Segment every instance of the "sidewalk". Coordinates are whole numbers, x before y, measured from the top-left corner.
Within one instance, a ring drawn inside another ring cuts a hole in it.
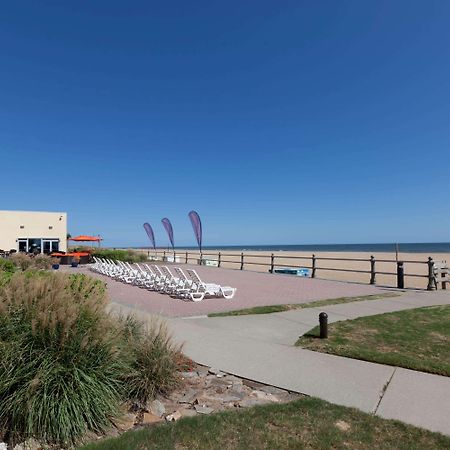
[[[304,350],[293,345],[299,336],[317,325],[319,311],[326,311],[330,322],[424,306],[450,304],[450,293],[440,292],[409,292],[399,297],[365,301],[264,315],[206,318],[168,319],[176,339],[184,343],[184,353],[197,362],[246,378],[320,398],[334,403],[357,408],[387,418],[393,418],[434,431],[450,435],[450,378]]]

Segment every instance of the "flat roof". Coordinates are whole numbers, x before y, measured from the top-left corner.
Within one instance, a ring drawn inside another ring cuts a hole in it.
[[[44,213],[61,214],[67,214],[67,212],[55,211],[38,211],[20,210],[0,210],[0,212],[15,213],[19,212],[22,213]]]

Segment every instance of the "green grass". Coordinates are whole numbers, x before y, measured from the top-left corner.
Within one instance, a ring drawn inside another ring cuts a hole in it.
[[[285,304],[265,306],[259,306],[251,308],[236,310],[208,314],[208,317],[214,317],[237,316],[243,315],[266,314],[281,312],[297,309],[301,309],[325,306],[329,305],[347,303],[358,301],[371,300],[376,300],[384,298],[395,297],[399,295],[395,293],[388,293],[384,294],[350,297],[342,297],[330,299],[320,300],[302,304]]]
[[[297,341],[296,345],[312,350],[358,359],[412,369],[441,375],[450,376],[450,305],[422,308],[379,315],[338,322],[329,325],[329,339],[317,339],[319,331],[317,326]]]
[[[115,439],[109,439],[90,444],[81,449],[88,450],[202,449],[208,450],[249,449],[357,449],[428,450],[450,448],[450,438],[395,421],[382,419],[353,409],[335,405],[313,398],[304,398],[288,404],[262,406],[239,411],[231,411],[200,417],[186,418],[172,424],[128,432]]]

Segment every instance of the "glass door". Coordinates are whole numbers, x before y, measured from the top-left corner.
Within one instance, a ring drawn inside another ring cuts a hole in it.
[[[43,253],[48,254],[59,251],[59,240],[49,239],[43,239],[43,245],[42,249]]]
[[[21,252],[28,252],[28,239],[18,239],[18,251]]]
[[[42,250],[44,254],[49,254],[51,251],[51,241],[49,240],[43,240],[43,243]]]
[[[59,250],[59,241],[55,240],[54,240],[52,241],[51,242],[51,252],[58,252]]]

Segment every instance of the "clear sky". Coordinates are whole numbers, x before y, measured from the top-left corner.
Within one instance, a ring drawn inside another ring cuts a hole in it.
[[[203,218],[204,244],[281,244],[450,241],[450,1],[410,0],[226,1],[76,1],[20,1],[4,3],[0,16],[0,160],[1,176],[0,209],[68,211],[71,234],[101,233],[107,245],[142,245],[148,243],[142,225],[146,220],[154,227],[158,245],[168,245],[160,220],[167,215],[173,222],[176,245],[196,244],[186,213],[195,208]]]

